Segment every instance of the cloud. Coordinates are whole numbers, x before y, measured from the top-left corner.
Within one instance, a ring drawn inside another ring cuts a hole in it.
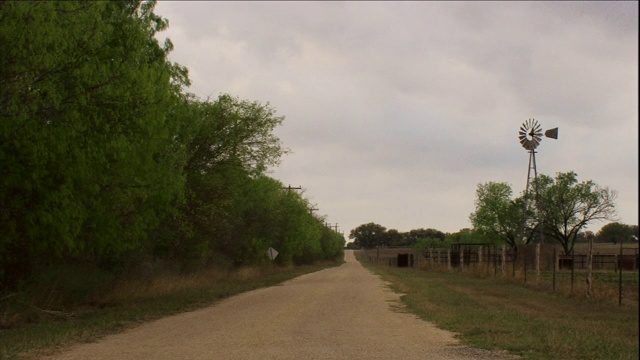
[[[468,216],[474,209],[475,188],[484,181],[504,181],[512,184],[515,194],[525,189],[528,155],[516,140],[519,124],[532,117],[540,121],[544,129],[560,127],[559,140],[544,139],[537,154],[538,171],[549,175],[574,170],[581,181],[588,179],[620,191],[618,205],[623,223],[637,224],[638,210],[638,2],[530,2],[494,3],[454,2],[159,2],[155,10],[171,22],[166,34],[176,46],[171,58],[189,68],[193,92],[202,97],[228,93],[247,99],[270,103],[286,121],[276,132],[292,152],[272,174],[286,184],[302,185],[313,203],[346,233],[360,224],[372,221],[403,231],[426,226],[450,233],[469,226]]]

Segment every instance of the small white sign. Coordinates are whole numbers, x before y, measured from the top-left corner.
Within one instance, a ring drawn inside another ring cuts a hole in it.
[[[278,253],[279,252],[270,247],[267,251],[267,254],[271,260],[273,260],[277,257]]]

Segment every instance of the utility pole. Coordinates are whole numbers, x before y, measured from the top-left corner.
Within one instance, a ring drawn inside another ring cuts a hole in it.
[[[295,187],[293,187],[290,185],[287,187],[282,188],[288,191],[293,190],[300,190],[302,189],[301,186]]]
[[[325,223],[326,224],[324,225],[330,229],[334,229],[335,232],[338,232],[338,223],[337,223],[334,225],[333,225],[330,223]]]
[[[311,207],[310,209],[309,207],[310,214],[313,215],[313,211],[318,210],[318,208]]]

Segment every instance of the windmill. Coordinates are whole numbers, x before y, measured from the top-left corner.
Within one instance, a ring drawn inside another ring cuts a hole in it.
[[[535,194],[535,201],[536,209],[540,218],[542,218],[540,213],[537,184],[537,170],[535,156],[536,153],[535,148],[541,143],[543,135],[541,125],[534,119],[530,118],[521,125],[518,138],[521,144],[529,153],[529,162],[525,194],[525,201],[529,193],[529,187],[533,177],[533,181],[536,185]],[[557,139],[558,137],[558,127],[544,131],[544,136],[548,138]],[[521,235],[524,235],[524,229],[526,221],[525,217],[522,227]],[[542,227],[540,227],[540,241],[543,242],[543,236]],[[528,209],[528,201],[526,201],[527,207]]]

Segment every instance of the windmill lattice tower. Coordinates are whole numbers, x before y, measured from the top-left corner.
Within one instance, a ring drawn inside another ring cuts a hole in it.
[[[543,135],[541,126],[535,119],[530,118],[520,126],[519,137],[520,144],[529,152],[529,161],[525,193],[526,209],[530,208],[528,207],[529,202],[527,198],[529,192],[529,187],[531,182],[536,183],[535,196],[535,205],[538,217],[542,220],[542,216],[540,212],[538,191],[537,186],[537,168],[535,156],[536,152],[535,150],[542,140]],[[544,136],[549,138],[558,139],[558,127],[545,131]],[[524,230],[527,218],[524,218],[521,233],[521,237],[524,237]],[[540,226],[540,242],[543,242],[543,235],[542,226]]]

